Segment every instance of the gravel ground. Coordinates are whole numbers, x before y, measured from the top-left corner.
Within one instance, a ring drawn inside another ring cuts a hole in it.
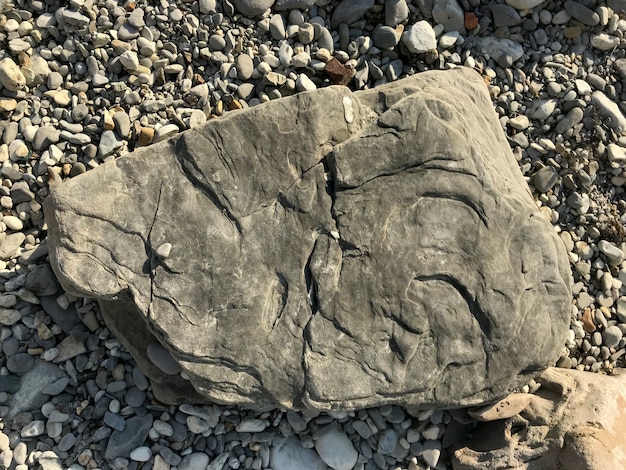
[[[129,152],[228,113],[291,94],[339,83],[362,90],[426,70],[471,67],[482,75],[522,171],[542,213],[551,221],[567,249],[573,272],[572,325],[557,366],[606,373],[625,365],[626,337],[626,245],[624,185],[626,181],[626,99],[625,0],[479,2],[475,0],[278,0],[271,11],[272,0],[129,1],[99,0],[0,2],[0,85],[0,326],[0,468],[32,468],[255,469],[390,469],[447,468],[448,427],[463,415],[454,411],[427,411],[413,416],[397,406],[332,414],[273,411],[260,414],[231,407],[164,406],[154,400],[148,383],[129,355],[100,320],[97,304],[62,292],[47,264],[46,228],[40,206],[47,194],[47,171],[54,171],[63,178],[73,177]]]

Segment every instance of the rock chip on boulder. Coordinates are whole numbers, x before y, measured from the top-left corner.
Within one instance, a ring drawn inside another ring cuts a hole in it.
[[[51,264],[67,293],[99,298],[103,318],[152,381],[156,399],[169,403],[210,401],[259,407],[351,409],[392,404],[430,408],[480,405],[508,395],[558,358],[568,331],[571,298],[569,265],[563,245],[535,204],[513,156],[480,76],[470,69],[460,68],[449,71],[428,72],[366,91],[353,93],[346,87],[329,87],[270,102],[205,124],[102,165],[54,187],[44,204]],[[182,369],[181,374],[166,375],[149,359],[146,348],[152,342],[160,342]],[[167,242],[173,246],[167,259],[157,256],[157,249]]]

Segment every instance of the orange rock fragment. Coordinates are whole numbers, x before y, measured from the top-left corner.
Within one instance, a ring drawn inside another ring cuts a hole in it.
[[[154,129],[152,128],[146,127],[142,127],[139,134],[138,142],[138,146],[146,146],[153,142],[152,141],[154,136]]]
[[[355,70],[345,67],[340,61],[333,57],[326,63],[325,67],[325,71],[329,76],[332,82],[336,85],[342,85],[347,86],[355,75]]]
[[[477,16],[473,13],[469,12],[466,12],[464,16],[464,22],[465,28],[469,31],[471,31],[475,29],[478,25],[478,20]]]
[[[593,321],[593,316],[591,310],[592,309],[588,307],[584,309],[582,317],[583,328],[586,332],[591,333],[593,333],[596,329],[596,327]]]

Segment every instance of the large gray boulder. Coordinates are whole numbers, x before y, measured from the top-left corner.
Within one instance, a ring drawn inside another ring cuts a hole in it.
[[[348,409],[392,403],[424,408],[472,406],[504,396],[556,360],[565,341],[570,313],[570,273],[565,251],[549,223],[539,211],[519,171],[480,77],[471,70],[460,68],[452,71],[424,73],[371,90],[353,93],[347,87],[330,87],[235,112],[52,187],[45,204],[51,263],[61,283],[70,293],[99,298],[105,320],[152,380],[157,398],[168,403],[208,401],[263,407]]]

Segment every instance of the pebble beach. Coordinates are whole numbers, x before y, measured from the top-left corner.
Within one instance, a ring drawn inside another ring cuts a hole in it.
[[[396,406],[332,413],[273,410],[261,412],[226,406],[165,405],[155,400],[148,380],[102,320],[96,301],[64,293],[47,262],[46,227],[41,205],[48,193],[48,173],[69,179],[126,154],[228,114],[298,93],[337,84],[356,90],[368,89],[428,70],[470,67],[482,76],[515,157],[542,214],[552,223],[568,254],[572,272],[571,326],[556,366],[609,375],[626,366],[626,81],[626,0],[510,0],[502,1],[454,0],[205,0],[195,1],[25,0],[0,3],[0,291],[0,469],[288,470],[451,469],[445,448],[455,439],[455,424],[471,421],[466,410],[409,411]],[[167,369],[168,355],[157,349],[148,352],[156,366]],[[533,392],[540,386],[532,380],[522,391]]]

